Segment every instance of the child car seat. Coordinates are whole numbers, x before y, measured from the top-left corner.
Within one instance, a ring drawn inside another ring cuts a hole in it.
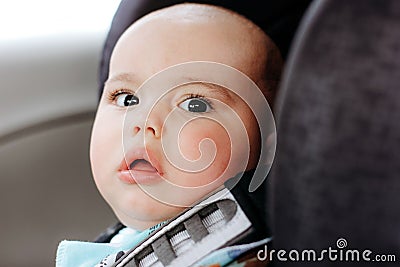
[[[363,250],[371,250],[370,261],[377,260],[374,255],[395,255],[398,262],[400,258],[400,214],[399,210],[400,196],[400,161],[399,157],[400,145],[400,2],[396,0],[383,1],[375,0],[356,1],[336,0],[314,1],[303,19],[292,47],[279,93],[276,108],[277,132],[278,140],[275,161],[270,175],[271,183],[269,198],[272,202],[273,218],[274,249],[296,250],[314,249],[318,253],[330,247],[337,250],[338,255],[354,248],[359,251],[360,261],[351,261],[350,266],[363,265],[368,262],[361,259]],[[306,261],[311,266],[334,266],[346,263],[345,258],[332,261],[325,255],[324,261]],[[275,259],[273,266],[303,266],[305,261],[280,261]],[[385,262],[383,266],[395,266],[396,262]]]

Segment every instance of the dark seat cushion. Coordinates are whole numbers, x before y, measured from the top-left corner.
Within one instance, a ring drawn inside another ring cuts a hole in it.
[[[400,30],[400,2],[396,0],[388,1],[370,0],[362,1],[362,6],[359,1],[326,0],[314,2],[305,16],[294,43],[279,93],[276,109],[277,119],[277,152],[272,170],[270,198],[273,203],[273,228],[276,248],[295,248],[338,249],[336,242],[340,237],[347,240],[347,248],[370,249],[375,254],[396,254],[399,260],[400,242],[400,175]],[[336,265],[340,263],[327,261],[323,266]],[[298,261],[294,266],[303,266]]]

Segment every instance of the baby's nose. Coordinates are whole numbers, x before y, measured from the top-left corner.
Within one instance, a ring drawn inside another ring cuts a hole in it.
[[[154,102],[148,101],[148,103],[143,102],[141,108],[134,110],[134,112],[128,114],[130,122],[131,127],[131,134],[136,135],[140,133],[147,137],[156,138],[160,138],[164,127],[164,123],[168,115],[171,111],[170,104],[159,101],[155,105]]]
[[[133,127],[133,134],[136,135],[140,133],[142,130],[144,135],[156,138],[160,138],[162,129],[163,122],[160,115],[154,114],[149,114],[151,115],[146,118],[148,119],[143,120],[143,123],[136,123]]]
[[[138,133],[143,129],[141,128],[146,129],[146,130],[145,134],[149,134],[155,136],[153,137],[159,138],[161,134],[161,129],[159,127],[152,125],[146,124],[148,125],[141,126],[135,126],[133,127],[133,131],[134,135],[140,134]]]

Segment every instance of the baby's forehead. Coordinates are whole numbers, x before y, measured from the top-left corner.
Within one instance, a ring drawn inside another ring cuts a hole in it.
[[[160,9],[152,12],[135,21],[121,36],[132,34],[139,28],[147,27],[150,25],[173,25],[177,27],[190,27],[201,26],[211,31],[216,28],[221,28],[230,31],[230,30],[241,35],[246,35],[246,38],[254,39],[262,39],[267,35],[254,23],[245,17],[231,10],[218,6],[205,4],[183,3]],[[162,30],[161,28],[156,31]],[[197,33],[193,32],[192,35]]]
[[[256,82],[260,82],[260,88],[264,88],[262,84],[265,73],[270,71],[265,66],[269,54],[268,49],[273,46],[264,32],[244,17],[229,10],[214,6],[198,4],[180,4],[150,13],[137,21],[123,33],[114,50],[109,70],[113,69],[114,54],[118,54],[118,58],[124,58],[128,54],[133,53],[131,47],[135,47],[142,55],[146,54],[152,57],[159,57],[154,60],[144,60],[139,56],[141,64],[147,65],[158,64],[158,71],[173,64],[197,60],[214,61],[229,65],[243,72]],[[167,58],[169,62],[163,62],[163,58]],[[125,48],[119,50],[120,46]]]

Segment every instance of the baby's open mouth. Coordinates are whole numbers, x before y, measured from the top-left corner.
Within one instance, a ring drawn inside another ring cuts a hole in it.
[[[144,159],[135,159],[129,166],[129,170],[141,171],[148,172],[158,172],[156,168],[148,161]]]
[[[152,158],[152,153],[149,149],[148,151],[143,148],[137,148],[128,152],[123,159],[121,163],[120,167],[118,171],[118,178],[123,182],[127,184],[144,184],[148,185],[158,183],[162,180],[162,170],[156,158]]]

